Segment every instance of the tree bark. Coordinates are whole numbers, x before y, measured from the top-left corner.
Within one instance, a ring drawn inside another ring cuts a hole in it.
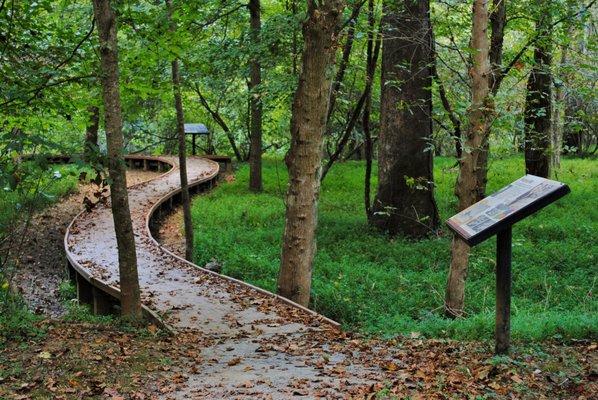
[[[96,154],[98,151],[98,132],[99,128],[100,112],[99,107],[95,106],[88,107],[89,118],[89,122],[86,128],[85,140],[84,145],[84,161],[88,162],[92,162],[96,158]]]
[[[429,16],[429,1],[416,1],[407,0],[397,5],[388,1],[384,6],[383,29],[381,96],[378,175],[379,179],[378,188],[370,221],[376,227],[391,234],[401,234],[413,237],[422,237],[432,232],[438,227],[439,217],[433,193],[434,189],[432,160],[433,156],[429,143],[432,133],[431,60],[431,28]]]
[[[549,178],[550,160],[551,126],[551,115],[552,95],[551,91],[552,81],[550,69],[551,60],[550,31],[546,27],[551,24],[548,12],[540,17],[536,27],[538,31],[545,32],[545,36],[536,42],[534,52],[534,63],[528,79],[526,100],[524,113],[525,133],[525,157],[526,173],[546,178]]]
[[[259,59],[259,51],[256,51],[250,62],[250,80],[249,84],[250,94],[251,123],[250,142],[250,155],[249,159],[250,171],[249,186],[250,190],[258,192],[263,190],[262,175],[262,103],[260,94],[255,91],[261,83],[261,67]],[[251,35],[254,46],[258,47],[260,42],[261,19],[260,18],[260,0],[249,0],[249,6],[251,31]]]
[[[172,81],[174,102],[176,113],[176,125],[178,144],[178,151],[181,192],[185,237],[185,258],[189,261],[193,261],[193,256],[194,236],[191,212],[186,161],[186,141],[184,125],[184,112],[182,103],[180,73],[179,66],[179,60],[175,57],[171,62]],[[171,34],[176,34],[176,26],[172,19],[172,4],[171,0],[166,0],[167,11]]]
[[[343,0],[330,0],[319,2],[308,0],[307,13],[308,17],[303,26],[304,38],[303,64],[293,102],[291,124],[291,144],[285,160],[289,173],[289,184],[286,197],[286,214],[282,248],[281,265],[278,281],[278,293],[304,306],[308,306],[310,297],[312,265],[316,248],[315,234],[317,225],[317,217],[323,142],[323,135],[325,131],[331,81],[327,70],[331,65],[334,57],[340,20],[344,4]]]
[[[455,191],[458,198],[458,206],[459,212],[478,201],[480,182],[478,173],[479,159],[484,150],[484,145],[487,141],[494,108],[491,97],[490,84],[489,42],[487,32],[489,16],[488,15],[487,0],[475,0],[473,7],[473,17],[471,47],[474,53],[473,58],[473,66],[469,69],[472,81],[472,103],[468,111],[469,121],[463,155],[459,162],[460,168]],[[447,316],[454,317],[463,315],[465,280],[467,275],[469,252],[469,246],[455,234],[453,239],[451,251],[451,262],[445,297],[445,312]]]
[[[142,317],[141,308],[136,251],[128,198],[126,179],[126,168],[123,155],[123,144],[122,121],[119,84],[118,52],[116,18],[110,0],[93,0],[94,13],[98,29],[101,72],[102,91],[104,106],[106,138],[108,150],[110,185],[111,204],[118,250],[119,269],[121,298],[121,313],[125,316],[137,321]]]

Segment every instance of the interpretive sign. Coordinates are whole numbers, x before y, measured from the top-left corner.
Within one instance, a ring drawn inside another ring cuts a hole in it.
[[[570,190],[566,184],[532,175],[527,175],[521,178],[452,217],[447,222],[448,226],[471,246],[478,244],[497,233],[505,227],[509,226],[526,217],[567,194]]]
[[[569,193],[569,187],[563,183],[531,175],[527,175],[514,182],[450,218],[447,222],[448,227],[472,247],[497,233],[496,293],[495,352],[499,354],[507,353],[510,345],[510,313],[511,279],[512,233],[512,225]]]

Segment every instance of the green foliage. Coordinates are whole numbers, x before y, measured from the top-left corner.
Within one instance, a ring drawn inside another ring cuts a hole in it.
[[[114,317],[109,315],[94,315],[91,310],[90,306],[85,304],[80,304],[76,299],[72,299],[65,303],[67,310],[67,314],[62,318],[66,321],[75,322],[83,322],[93,324],[106,324],[114,322]]]
[[[41,318],[31,313],[21,299],[10,292],[8,284],[4,279],[0,272],[0,349],[9,341],[21,341],[42,336],[44,334],[44,330],[37,327],[36,324]]]
[[[76,287],[70,280],[66,280],[62,281],[58,289],[59,289],[59,296],[62,301],[69,301],[75,299],[76,299],[77,294]]]
[[[79,176],[81,171],[77,166],[69,165],[46,165],[35,162],[12,163],[7,160],[0,171],[0,212],[0,238],[6,234],[30,212],[51,204],[61,197],[76,190]]]
[[[324,183],[320,201],[318,248],[313,273],[312,308],[343,323],[348,328],[374,334],[392,335],[418,332],[426,336],[472,339],[492,337],[494,322],[494,285],[495,241],[491,240],[475,248],[472,254],[466,292],[466,319],[450,320],[442,317],[444,290],[450,257],[450,237],[446,230],[439,236],[416,242],[400,238],[388,238],[367,227],[363,206],[363,163],[347,162],[334,166]],[[598,190],[596,162],[565,159],[557,178],[571,185],[572,193],[539,213],[517,224],[514,229],[512,331],[516,339],[537,340],[552,337],[574,338],[598,336],[598,305],[592,295],[597,278],[596,269],[598,210],[592,204]],[[223,273],[275,292],[280,257],[284,212],[283,196],[286,189],[286,169],[280,160],[267,160],[264,166],[264,194],[254,194],[247,189],[248,167],[242,166],[234,183],[224,185],[194,201],[193,213],[196,230],[195,258],[200,265],[215,258],[224,263]],[[455,212],[456,202],[453,191],[456,174],[453,159],[437,158],[435,172],[437,190],[435,194],[443,221]],[[523,160],[518,157],[491,160],[489,179],[489,193],[523,175]]]
[[[43,329],[37,328],[36,323],[40,318],[30,312],[21,298],[10,291],[9,282],[14,270],[11,260],[7,256],[13,239],[15,227],[34,211],[52,203],[62,196],[75,190],[78,182],[78,168],[74,166],[55,166],[51,167],[33,162],[26,162],[12,165],[8,163],[3,166],[10,165],[10,169],[4,167],[0,173],[0,180],[10,175],[19,177],[18,182],[11,186],[9,179],[4,179],[0,197],[0,253],[0,347],[6,339],[25,340],[32,337],[37,337],[43,334]]]

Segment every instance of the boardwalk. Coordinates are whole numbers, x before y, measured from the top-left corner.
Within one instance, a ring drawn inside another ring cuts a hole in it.
[[[343,397],[372,381],[378,371],[358,361],[361,356],[357,343],[353,349],[335,323],[300,307],[287,304],[278,297],[250,286],[207,271],[184,261],[160,246],[151,235],[148,222],[155,207],[179,188],[179,172],[174,158],[160,158],[174,166],[170,171],[153,180],[130,188],[129,197],[136,240],[143,304],[161,316],[164,322],[178,332],[193,332],[205,345],[201,353],[202,363],[191,370],[182,369],[184,383],[167,396],[183,398],[223,398],[251,396],[281,398],[303,395],[313,396]],[[118,272],[116,242],[110,208],[101,206],[90,213],[82,213],[73,222],[66,235],[65,242],[70,262],[91,279],[118,289]],[[218,173],[217,163],[199,158],[190,158],[188,162],[188,177],[193,186],[212,181]]]

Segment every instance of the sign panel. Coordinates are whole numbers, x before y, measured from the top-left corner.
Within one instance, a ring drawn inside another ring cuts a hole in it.
[[[551,203],[570,192],[568,186],[559,182],[531,175],[526,175],[498,191],[450,218],[447,222],[447,226],[472,246],[477,244],[495,234],[506,227],[511,225]]]

